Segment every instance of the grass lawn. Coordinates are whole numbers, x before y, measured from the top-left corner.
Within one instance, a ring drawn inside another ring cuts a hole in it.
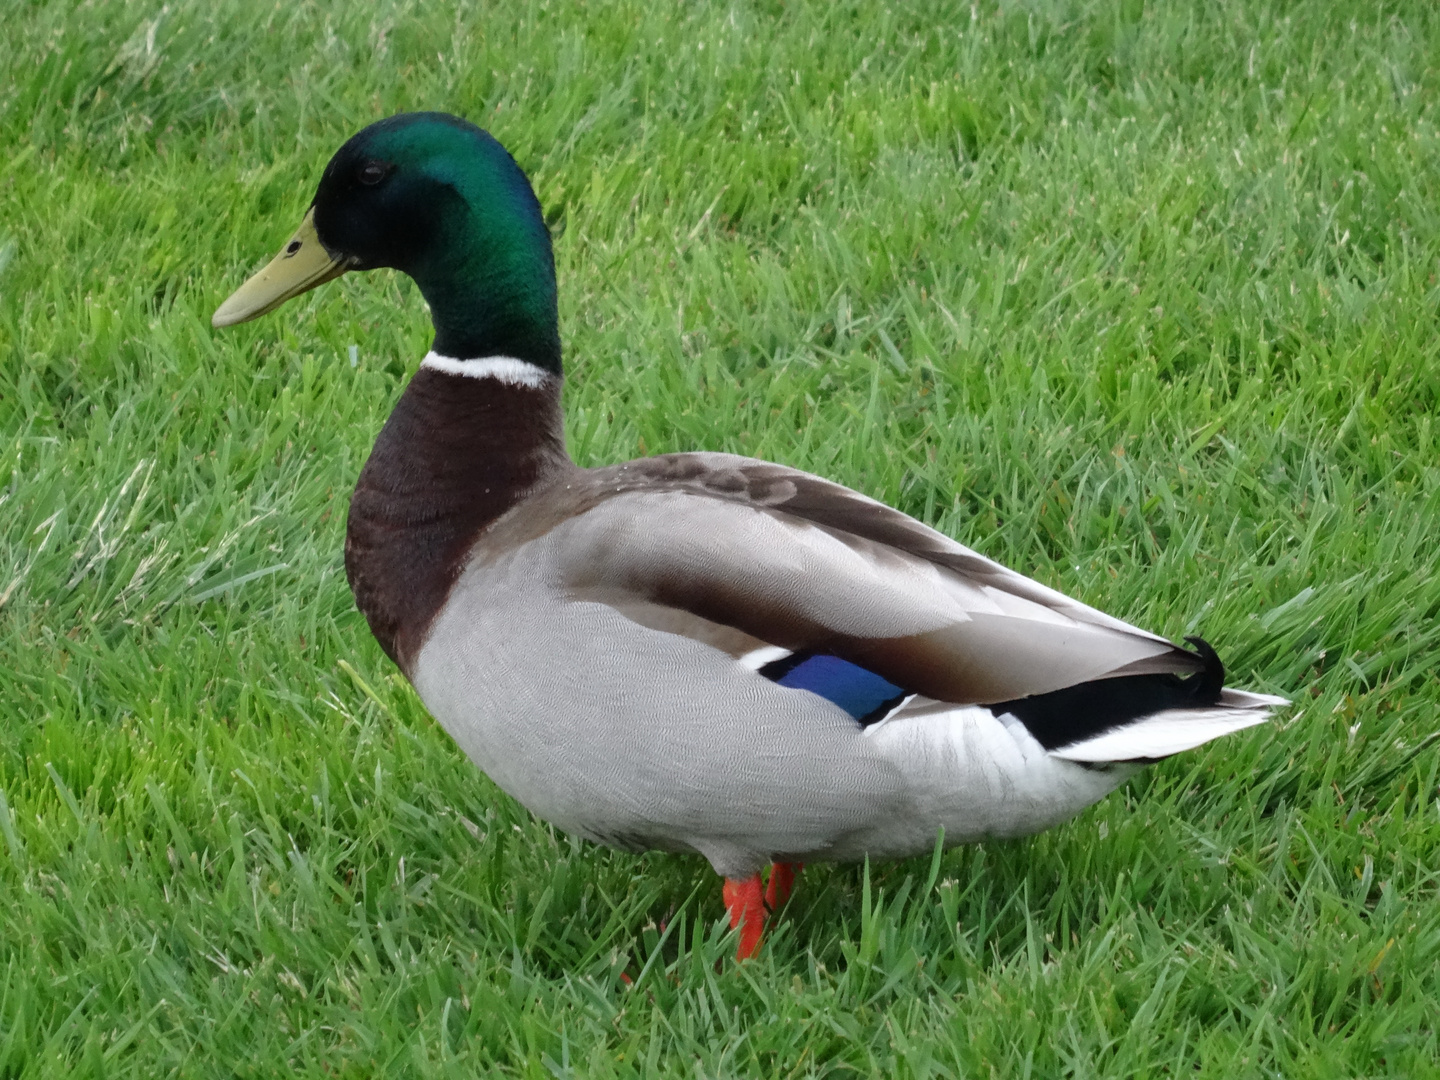
[[[411,1076],[1422,1077],[1440,1074],[1440,573],[1440,10],[1430,0],[960,3],[512,3],[31,0],[6,19],[0,68],[0,1076]],[[291,234],[333,149],[373,118],[416,107],[457,111],[495,132],[532,176],[557,238],[571,449],[582,465],[700,447],[775,459],[851,484],[1082,600],[1171,637],[1201,632],[1222,651],[1236,684],[1295,698],[1282,720],[1160,764],[1073,822],[1031,840],[980,845],[904,864],[810,868],[758,961],[736,968],[715,876],[699,858],[615,855],[534,821],[467,764],[376,646],[353,607],[340,564],[347,495],[380,425],[430,340],[418,292],[393,272],[349,276],[249,326],[212,333],[209,312]]]

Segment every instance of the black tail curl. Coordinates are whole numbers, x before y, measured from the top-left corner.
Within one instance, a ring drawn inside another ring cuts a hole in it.
[[[1219,701],[1225,678],[1225,666],[1211,646],[1197,635],[1184,639],[1194,647],[1194,654],[1204,668],[1187,678],[1172,674],[1148,674],[1101,679],[1046,693],[986,706],[997,716],[1013,714],[1046,750],[1057,750],[1125,725],[1140,718],[1163,710],[1214,705]]]

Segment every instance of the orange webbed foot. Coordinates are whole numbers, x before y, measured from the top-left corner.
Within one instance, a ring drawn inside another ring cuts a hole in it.
[[[803,868],[803,863],[776,862],[772,865],[769,879],[764,898],[767,909],[771,912],[776,911],[787,902],[793,889],[796,877]]]
[[[746,879],[726,878],[722,892],[732,928],[741,931],[736,956],[737,961],[749,959],[758,951],[768,914],[783,905],[791,894],[797,874],[804,864],[777,862],[772,865],[767,885],[763,885],[760,873]]]
[[[761,878],[758,873],[747,879],[725,878],[722,894],[729,916],[732,929],[739,929],[740,935],[736,956],[737,961],[748,959],[757,951],[762,937],[766,914]]]

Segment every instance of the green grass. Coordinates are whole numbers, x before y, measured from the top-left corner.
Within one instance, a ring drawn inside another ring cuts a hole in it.
[[[0,1077],[174,1075],[1140,1077],[1420,1077],[1440,1074],[1440,683],[1440,423],[1440,12],[1432,3],[1124,2],[711,4],[550,1],[477,10],[430,3],[36,2],[6,20],[0,63]],[[346,497],[375,433],[430,339],[419,295],[391,272],[351,276],[238,331],[212,333],[209,312],[290,234],[333,148],[372,118],[410,108],[447,108],[489,127],[530,171],[557,237],[572,452],[586,465],[693,447],[745,452],[817,471],[910,511],[989,555],[1156,632],[1210,637],[1240,684],[1295,698],[1282,721],[1160,764],[1075,821],[1039,837],[881,867],[810,868],[759,961],[735,967],[712,872],[696,858],[623,856],[572,841],[530,818],[464,761],[368,636],[340,572]]]

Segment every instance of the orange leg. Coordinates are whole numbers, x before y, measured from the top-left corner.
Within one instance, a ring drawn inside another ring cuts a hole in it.
[[[726,878],[722,893],[729,915],[732,929],[739,928],[740,934],[736,960],[749,959],[757,950],[762,936],[766,913],[760,875],[758,873],[749,878],[741,880]]]
[[[803,868],[803,864],[779,862],[772,864],[768,885],[762,888],[761,877],[758,873],[747,879],[725,879],[722,895],[729,914],[731,928],[740,930],[740,938],[736,959],[741,960],[749,959],[758,950],[767,916],[786,902],[791,894],[797,873]]]
[[[796,876],[805,864],[797,863],[777,862],[772,864],[770,876],[764,899],[766,907],[772,912],[778,909],[786,903],[792,891]]]

